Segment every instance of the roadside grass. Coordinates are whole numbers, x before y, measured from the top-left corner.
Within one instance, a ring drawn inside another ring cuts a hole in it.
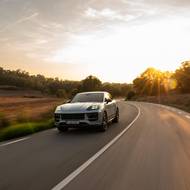
[[[41,98],[35,98],[15,97],[1,97],[1,93],[0,96],[0,120],[3,119],[8,119],[10,123],[15,123],[15,122],[19,123],[23,123],[33,121],[41,121],[46,119],[48,114],[48,118],[50,118],[49,116],[52,116],[56,106],[64,103],[66,99],[58,98],[45,97]]]
[[[137,96],[132,99],[132,100],[137,101],[149,102],[154,103],[166,105],[178,108],[188,112],[190,112],[190,94],[174,94],[172,95],[167,95],[158,97],[156,96],[151,96],[137,97]]]
[[[6,117],[4,113],[0,112],[0,130],[10,125],[10,120]]]
[[[38,132],[44,130],[49,129],[54,127],[53,123],[53,119],[49,119],[49,120],[38,122],[29,122],[17,124],[14,124],[5,128],[0,130],[0,141],[10,140],[11,139],[21,137]]]
[[[10,140],[11,139],[21,137],[38,132],[44,130],[49,129],[53,127],[53,123],[54,111],[57,105],[63,104],[66,100],[63,98],[59,98],[42,96],[38,96],[38,94],[30,93],[30,91],[27,93],[21,93],[17,96],[13,93],[5,90],[5,93],[0,95],[0,141]],[[3,91],[0,89],[1,93]]]

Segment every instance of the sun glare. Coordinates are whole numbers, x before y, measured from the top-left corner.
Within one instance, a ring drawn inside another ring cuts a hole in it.
[[[128,27],[124,25],[114,26],[109,31],[105,30],[102,34],[94,33],[90,35],[84,35],[76,36],[68,47],[61,50],[56,51],[51,59],[53,61],[63,63],[78,63],[86,65],[89,70],[89,74],[95,74],[103,80],[116,81],[131,81],[140,73],[148,67],[154,67],[163,70],[175,70],[183,60],[187,58],[188,52],[180,49],[182,46],[188,46],[187,38],[185,40],[186,33],[180,29],[179,24],[184,27],[185,23],[180,20],[176,22],[173,22],[166,19],[163,23],[163,20],[134,27]],[[116,75],[115,70],[119,73]],[[176,38],[176,36],[180,36],[180,38]]]

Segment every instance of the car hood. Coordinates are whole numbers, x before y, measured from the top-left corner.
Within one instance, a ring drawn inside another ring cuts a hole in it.
[[[93,105],[100,105],[98,106],[102,107],[103,103],[93,103],[89,102],[91,103],[84,102],[86,103],[79,102],[81,103],[69,103],[61,105],[57,107],[56,112],[83,112],[87,111],[87,108]]]

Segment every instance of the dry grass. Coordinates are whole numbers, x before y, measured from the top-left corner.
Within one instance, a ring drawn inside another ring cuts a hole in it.
[[[7,96],[5,90],[3,94],[0,93],[0,141],[23,136],[29,134],[37,132],[43,130],[48,129],[53,127],[53,116],[54,110],[56,106],[62,104],[65,100],[57,98],[51,97],[38,96],[36,92],[34,93],[29,91],[24,93],[20,91],[15,93],[11,93],[11,91],[7,91]]]
[[[7,91],[7,96],[5,96],[6,94],[4,90],[3,96],[1,93],[0,96],[0,113],[2,113],[9,121],[13,122],[18,121],[16,122],[21,122],[27,120],[31,121],[33,120],[37,120],[44,119],[44,117],[50,116],[53,111],[57,105],[63,103],[64,101],[65,100],[57,98],[49,97],[43,97],[35,96],[36,94],[31,93],[26,96],[27,93],[21,94],[19,97],[18,94],[13,93],[11,97],[10,95],[10,91]]]
[[[19,117],[24,117],[26,118],[35,120],[36,119],[40,119],[44,114],[49,112],[53,110],[55,107],[55,106],[64,102],[64,100],[55,98],[31,98],[13,97],[0,97],[0,113],[3,113],[9,120],[14,121]]]

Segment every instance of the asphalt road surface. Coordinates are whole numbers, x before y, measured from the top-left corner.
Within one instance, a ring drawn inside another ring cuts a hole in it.
[[[145,103],[127,103],[123,101],[118,103],[120,110],[120,122],[117,124],[112,124],[106,133],[101,133],[93,129],[77,129],[61,134],[55,129],[49,130],[23,138],[12,141],[6,142],[0,144],[0,189],[5,190],[44,190],[53,189],[57,190],[63,187],[66,190],[165,190],[190,190],[190,115],[182,111],[168,107]],[[109,145],[106,150],[102,151],[92,162],[89,166],[79,170],[88,160],[94,157],[105,145]],[[124,129],[127,129],[123,135],[119,136]],[[65,183],[69,176],[70,182]]]

